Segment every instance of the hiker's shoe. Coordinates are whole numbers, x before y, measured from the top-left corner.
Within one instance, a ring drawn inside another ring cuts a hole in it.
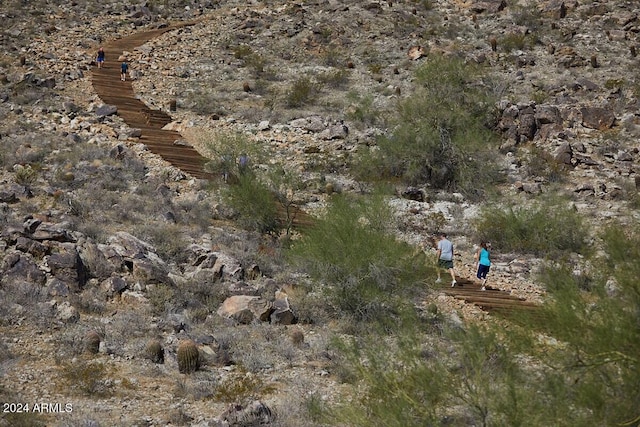
[[[481,290],[484,291],[486,291],[486,287],[484,286],[482,286]]]
[[[451,287],[455,287],[457,283],[456,279],[455,281],[454,279],[451,284]]]
[[[441,278],[437,278],[439,279],[436,279],[435,283],[441,283],[442,282]]]

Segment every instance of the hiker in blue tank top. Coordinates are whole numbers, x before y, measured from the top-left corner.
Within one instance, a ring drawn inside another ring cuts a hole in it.
[[[97,54],[96,60],[98,67],[98,68],[102,68],[104,64],[105,60],[105,53],[103,47],[100,47]]]
[[[490,269],[491,264],[490,257],[490,244],[484,241],[480,243],[480,247],[475,255],[475,259],[477,267],[477,278],[481,280],[482,287],[481,290],[486,290],[487,275]]]
[[[121,65],[121,80],[124,81],[126,80],[126,74],[128,70],[128,65],[126,61],[127,60],[124,60]]]

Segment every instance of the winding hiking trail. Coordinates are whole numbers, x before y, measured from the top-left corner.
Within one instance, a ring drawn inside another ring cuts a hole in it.
[[[117,59],[122,56],[124,51],[130,51],[163,33],[194,24],[194,22],[176,24],[153,30],[136,33],[120,39],[109,41],[103,45],[106,59],[105,64],[101,69],[94,67],[92,74],[92,84],[97,94],[105,104],[116,106],[118,115],[131,127],[141,130],[140,142],[146,145],[150,151],[160,156],[169,163],[194,177],[202,179],[211,179],[212,175],[203,169],[207,159],[202,156],[191,146],[175,141],[184,141],[179,132],[161,129],[173,120],[168,114],[160,110],[155,110],[150,108],[136,97],[130,79],[123,82],[120,77],[120,69],[121,63]]]
[[[160,156],[174,166],[196,178],[211,180],[214,176],[203,169],[207,159],[200,155],[193,147],[183,144],[176,144],[176,141],[183,140],[181,134],[175,131],[161,129],[173,120],[166,112],[151,109],[136,97],[130,79],[123,82],[120,78],[120,63],[117,59],[126,51],[131,51],[163,33],[196,23],[186,22],[133,34],[127,37],[108,42],[103,45],[106,58],[105,64],[102,69],[94,68],[92,75],[92,83],[95,90],[104,103],[117,106],[117,113],[130,127],[140,129],[142,134],[140,140],[154,153]],[[457,278],[458,286],[454,287],[442,286],[443,293],[477,306],[490,313],[508,315],[518,311],[535,309],[537,305],[524,299],[512,295],[508,292],[492,289],[481,291],[480,286],[465,278]],[[309,227],[313,221],[307,214],[294,206],[289,214],[293,226],[299,228]],[[279,216],[287,217],[281,206]]]

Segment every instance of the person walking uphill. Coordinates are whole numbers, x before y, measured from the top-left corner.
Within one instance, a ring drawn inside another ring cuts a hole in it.
[[[437,244],[438,273],[438,278],[436,283],[441,283],[441,269],[447,269],[452,279],[451,287],[455,287],[457,283],[454,269],[453,262],[454,247],[452,242],[447,239],[446,233],[440,233],[440,239]]]
[[[128,65],[126,61],[127,60],[124,60],[121,65],[121,80],[124,81],[126,80],[126,74],[128,70]]]
[[[103,47],[100,47],[97,54],[96,60],[98,67],[98,68],[102,68],[105,61],[105,51],[104,53]]]
[[[477,267],[477,278],[481,280],[482,285],[481,290],[484,291],[486,290],[487,275],[490,269],[491,264],[490,257],[490,244],[484,241],[480,243],[480,247],[477,251],[475,255],[475,259]]]

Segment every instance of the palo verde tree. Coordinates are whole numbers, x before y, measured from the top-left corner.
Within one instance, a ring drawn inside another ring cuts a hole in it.
[[[461,58],[433,55],[416,73],[416,86],[413,94],[399,103],[395,117],[392,122],[392,133],[378,140],[378,150],[366,157],[360,166],[361,173],[373,177],[378,176],[399,178],[411,185],[428,185],[434,188],[460,191],[471,197],[481,195],[485,184],[497,180],[497,175],[493,160],[497,137],[490,129],[495,108],[495,102],[487,85],[483,84],[480,69],[466,63]]]
[[[310,275],[339,316],[360,321],[385,321],[400,314],[411,302],[411,298],[424,286],[423,281],[429,268],[424,258],[410,245],[397,239],[389,227],[391,223],[391,210],[382,195],[352,196],[337,194],[331,198],[325,215],[315,221],[314,225],[304,232],[302,237],[294,241],[289,251],[290,259],[300,268]]]

